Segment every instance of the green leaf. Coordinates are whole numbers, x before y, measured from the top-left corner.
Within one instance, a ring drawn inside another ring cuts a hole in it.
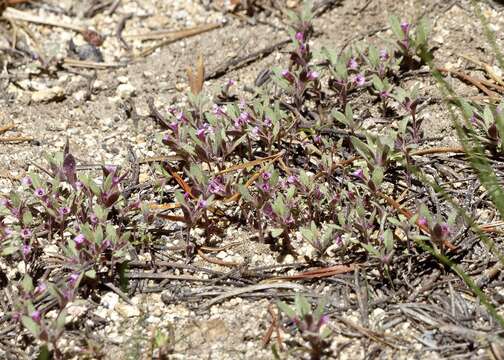
[[[297,293],[295,297],[295,305],[297,312],[297,313],[301,315],[301,317],[310,313],[311,311],[311,307],[307,299],[302,295],[298,293]]]
[[[393,234],[391,230],[392,229],[387,229],[384,233],[384,245],[387,251],[390,252],[393,250],[394,241]]]
[[[96,270],[94,269],[92,269],[87,271],[83,274],[87,277],[91,279],[95,279],[96,277]]]
[[[61,330],[62,329],[64,329],[66,318],[66,311],[65,309],[61,311],[56,320],[56,327]]]
[[[12,246],[6,246],[2,251],[2,255],[5,256],[11,255],[20,249],[18,248],[20,247]]]
[[[347,119],[344,114],[336,110],[333,110],[331,113],[332,116],[338,121],[343,124],[347,126],[349,126]]]
[[[243,199],[250,203],[254,203],[254,200],[251,195],[249,191],[243,184],[239,184],[238,186],[238,190],[241,195]]]
[[[34,289],[32,278],[28,275],[25,275],[22,281],[22,287],[24,291],[24,292],[29,293]]]
[[[277,306],[279,310],[287,315],[290,319],[296,318],[296,313],[293,309],[283,302],[281,301],[277,301]]]
[[[392,31],[398,40],[402,40],[404,37],[404,33],[400,25],[400,21],[398,19],[395,15],[393,15],[389,17],[389,21],[391,28]]]
[[[21,321],[23,325],[33,336],[37,338],[39,336],[40,332],[40,328],[38,324],[31,318],[27,316],[23,315],[21,319]]]
[[[276,198],[272,206],[273,212],[274,210],[275,214],[282,218],[283,218],[286,212],[285,205],[283,198],[283,197],[280,193]]]
[[[273,238],[277,238],[279,236],[283,233],[284,229],[280,228],[274,228],[272,229],[271,230],[271,235]]]
[[[348,122],[353,122],[353,111],[351,106],[350,103],[347,103],[345,109],[345,116]]]
[[[47,344],[43,344],[40,348],[40,350],[37,360],[49,360],[51,359],[50,352],[48,348]]]
[[[300,231],[303,237],[310,242],[313,242],[314,238],[314,234],[312,230],[309,228],[302,227],[301,229],[300,227]]]
[[[25,211],[23,215],[23,221],[24,225],[31,225],[33,220],[33,217],[30,211],[28,210],[29,211]]]
[[[321,298],[314,312],[314,316],[315,322],[318,322],[321,318],[323,315],[325,310],[325,306],[327,302],[327,298],[326,297],[322,297],[324,298]]]
[[[372,174],[372,180],[376,186],[380,186],[383,180],[384,176],[384,171],[383,167],[379,166],[377,167],[375,167]]]

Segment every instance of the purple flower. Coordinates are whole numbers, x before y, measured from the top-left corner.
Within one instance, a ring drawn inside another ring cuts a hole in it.
[[[470,121],[473,126],[476,125],[477,125],[477,117],[473,114],[470,119]]]
[[[0,205],[4,206],[4,207],[8,208],[12,206],[12,202],[8,199],[3,198],[1,199],[0,200]]]
[[[32,185],[32,181],[30,177],[24,177],[23,179],[22,177],[21,183],[23,186],[27,186],[27,187]]]
[[[385,61],[389,59],[389,55],[387,49],[381,49],[379,53],[379,57],[381,61]]]
[[[70,212],[70,208],[68,207],[61,207],[58,209],[58,213],[62,216],[65,216],[69,214]]]
[[[199,199],[197,205],[197,209],[203,209],[207,207],[207,201],[203,199]]]
[[[293,83],[295,79],[291,72],[289,70],[285,69],[281,71],[281,76],[290,83]]]
[[[260,130],[258,126],[256,126],[252,128],[251,132],[252,136],[257,137],[259,136],[259,132]]]
[[[446,223],[444,223],[440,225],[441,227],[441,231],[443,238],[448,238],[451,233],[451,231],[449,227]]]
[[[315,136],[314,137],[313,139],[315,144],[320,144],[322,140],[322,139],[320,134],[319,134]]]
[[[358,64],[356,60],[352,57],[353,58],[349,58],[351,59],[349,60],[347,65],[348,69],[353,70],[357,70],[358,68]]]
[[[170,129],[175,133],[179,132],[178,131],[179,125],[177,121],[174,121],[169,124]]]
[[[223,194],[225,191],[225,189],[221,181],[220,177],[217,177],[209,181],[208,187],[208,191],[213,194]]]
[[[381,91],[379,94],[380,98],[385,99],[389,97],[390,95],[388,91]]]
[[[359,74],[358,73],[355,77],[354,81],[357,86],[363,86],[365,84],[366,80],[364,76],[365,75]]]
[[[22,228],[20,232],[20,236],[24,239],[28,239],[31,238],[32,234],[32,232],[31,230],[27,228]]]
[[[323,315],[320,319],[318,323],[319,328],[320,327],[328,323],[329,321],[329,316],[327,315]]]
[[[46,193],[44,189],[42,188],[37,188],[36,190],[35,188],[34,195],[38,197],[42,197],[46,195]]]
[[[334,243],[338,246],[342,246],[343,244],[343,242],[341,237],[338,233],[334,238]]]
[[[351,175],[358,178],[362,180],[364,179],[364,174],[363,169],[358,169],[351,174]]]
[[[77,235],[74,239],[74,241],[78,247],[82,245],[86,240],[85,236],[82,234]]]
[[[263,182],[265,183],[261,183],[259,186],[262,191],[266,192],[266,193],[270,191],[271,188],[270,187],[269,183]]]
[[[268,181],[271,177],[271,173],[269,172],[263,172],[261,176],[262,176],[262,178],[264,181]]]
[[[187,201],[190,199],[190,194],[187,192],[185,192],[184,195],[184,200]]]
[[[239,116],[235,121],[235,126],[236,128],[240,128],[244,125],[247,124],[250,119],[250,117],[249,113],[244,111]]]
[[[407,35],[409,33],[411,26],[408,22],[404,21],[400,24],[401,28],[405,35]]]
[[[69,277],[67,281],[70,286],[74,286],[79,278],[80,275],[77,273],[72,273]]]
[[[426,227],[428,226],[428,222],[426,218],[424,217],[420,217],[417,222],[420,227]]]
[[[264,205],[262,210],[264,214],[270,218],[273,218],[274,215],[272,207],[270,203],[269,202]]]
[[[297,183],[298,181],[298,177],[295,175],[289,175],[287,179],[287,183],[292,184],[290,185]]]
[[[32,312],[31,316],[32,320],[36,322],[36,323],[40,323],[41,319],[41,314],[39,310],[34,310],[36,311]]]
[[[182,111],[181,111],[176,114],[176,119],[181,122],[187,122],[187,119]]]
[[[224,107],[216,104],[213,105],[213,110],[212,110],[214,115],[218,117],[224,116],[226,114],[225,111]]]
[[[27,257],[31,252],[31,246],[28,244],[23,244],[22,248],[22,252],[25,257]]]
[[[204,141],[205,141],[206,135],[206,130],[204,127],[202,128],[197,129],[196,134],[199,140]]]
[[[98,219],[96,215],[97,214],[92,213],[88,216],[90,221],[92,225],[96,225],[98,223]]]
[[[307,75],[308,80],[313,81],[319,78],[319,73],[316,71],[309,71]]]
[[[81,190],[84,188],[84,184],[82,182],[78,181],[74,183],[76,184],[75,185],[76,189],[80,191]]]
[[[304,42],[304,34],[301,32],[297,32],[295,35],[295,39],[300,42],[302,42],[300,43]]]
[[[267,126],[271,126],[272,124],[272,120],[268,117],[266,116],[264,120],[264,125]]]
[[[237,83],[236,82],[234,79],[229,79],[227,82],[227,86],[231,86]]]
[[[172,140],[172,136],[171,136],[167,133],[163,135],[162,142],[163,144],[168,145]]]
[[[47,289],[47,285],[45,283],[41,282],[40,281],[34,290],[34,294],[36,295],[40,295],[44,293]]]

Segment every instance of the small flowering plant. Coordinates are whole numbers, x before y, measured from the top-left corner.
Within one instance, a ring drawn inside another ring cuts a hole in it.
[[[331,333],[330,329],[327,325],[329,318],[325,313],[326,299],[321,299],[314,311],[306,298],[299,293],[295,295],[294,309],[281,301],[277,302],[278,309],[287,316],[288,320],[300,334],[303,340],[309,343],[310,348],[309,350],[311,359],[321,359],[325,350],[328,346],[327,339]]]
[[[73,299],[73,291],[69,288],[65,290],[56,297],[59,306],[54,316],[48,316],[46,312],[40,308],[38,309],[33,305],[48,295],[51,296],[58,288],[51,284],[49,289],[45,282],[40,282],[35,288],[31,276],[25,275],[18,290],[20,301],[15,305],[15,309],[12,313],[12,319],[19,322],[36,339],[42,344],[42,349],[53,354],[56,359],[63,357],[59,348],[59,341],[64,331],[66,318],[66,312],[65,308],[67,303]]]
[[[304,239],[309,242],[312,247],[316,250],[318,256],[324,256],[329,247],[333,245],[342,245],[341,232],[338,226],[334,224],[325,224],[326,226],[319,228],[313,220],[309,227],[301,227],[300,231]]]
[[[428,39],[430,28],[426,20],[422,18],[414,30],[412,24],[407,21],[400,22],[396,16],[390,16],[389,22],[396,41],[395,44],[399,54],[401,63],[401,68],[405,70],[410,70],[419,67],[421,59],[433,58],[428,48]],[[416,60],[415,56],[417,56],[420,61]]]

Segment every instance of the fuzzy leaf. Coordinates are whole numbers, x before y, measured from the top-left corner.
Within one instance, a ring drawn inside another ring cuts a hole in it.
[[[301,317],[310,313],[311,311],[311,307],[307,299],[302,295],[298,293],[297,293],[295,297],[295,305],[297,312],[297,313],[301,315]]]
[[[297,318],[296,317],[296,313],[293,309],[283,302],[281,301],[277,301],[277,306],[280,311],[284,313],[291,319]]]
[[[27,330],[31,332],[32,335],[36,338],[39,336],[40,332],[40,328],[38,324],[32,319],[29,317],[24,315],[23,317],[22,315],[21,321],[23,325]]]
[[[274,228],[272,229],[271,230],[271,235],[273,238],[277,238],[279,236],[283,233],[284,229],[280,228]]]

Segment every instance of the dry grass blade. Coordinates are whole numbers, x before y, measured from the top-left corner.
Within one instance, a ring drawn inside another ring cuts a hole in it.
[[[10,130],[16,127],[16,125],[12,123],[1,127],[0,128],[0,134],[1,134]]]
[[[10,137],[0,138],[0,143],[12,143],[29,142],[34,140],[32,137],[16,136],[12,137]]]
[[[22,11],[12,8],[6,8],[2,14],[2,18],[3,17],[10,20],[19,21],[24,21],[37,24],[56,27],[72,30],[81,33],[86,32],[87,28],[83,26],[79,26],[72,24],[59,21],[54,21]]]
[[[197,62],[196,69],[193,73],[193,69],[189,67],[186,70],[186,72],[191,91],[195,95],[200,94],[203,88],[205,73],[205,69],[204,65],[203,56],[199,55]]]
[[[219,171],[216,175],[224,175],[224,174],[256,166],[261,164],[269,160],[275,160],[280,157],[284,155],[284,151],[282,151],[278,153],[267,157],[258,159],[241,164],[235,165],[223,170]]]
[[[501,85],[502,86],[504,86],[504,82],[503,80],[495,71],[490,65],[475,59],[467,55],[462,54],[461,57],[483,68],[488,75],[490,77],[497,83]]]
[[[180,31],[176,33],[168,39],[164,40],[157,44],[142,51],[134,57],[141,58],[149,55],[153,53],[157,49],[164,46],[168,45],[179,40],[201,34],[215,29],[220,27],[220,24],[209,24],[193,28]]]
[[[68,58],[63,59],[63,65],[66,66],[76,67],[81,68],[85,68],[101,70],[112,68],[116,68],[125,67],[126,65],[127,64],[119,63],[104,63],[81,60],[80,60]]]
[[[259,291],[271,289],[283,289],[303,291],[307,290],[303,286],[295,284],[289,283],[273,283],[269,284],[263,284],[253,285],[242,288],[235,289],[218,296],[211,300],[203,304],[201,308],[205,310],[216,304],[217,304],[229,298],[238,296],[242,294]]]
[[[291,276],[286,276],[274,277],[267,280],[302,280],[322,278],[333,276],[346,273],[353,271],[357,268],[357,264],[352,264],[348,265],[337,265],[329,267],[324,268],[320,268],[299,273]]]
[[[179,185],[190,197],[194,199],[195,198],[193,194],[192,193],[191,188],[182,178],[182,177],[175,172],[167,162],[163,163],[163,167],[167,170],[176,181]]]

